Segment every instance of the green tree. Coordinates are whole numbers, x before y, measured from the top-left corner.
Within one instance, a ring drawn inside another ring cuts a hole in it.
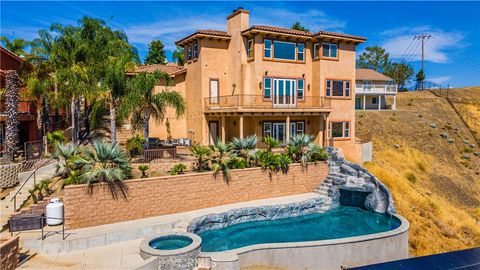
[[[425,79],[425,75],[423,70],[420,70],[416,75],[416,89],[423,89],[424,87],[423,83]]]
[[[184,64],[184,51],[183,47],[178,47],[178,45],[172,55],[172,57],[174,61],[177,65],[183,66]]]
[[[389,55],[383,47],[377,46],[367,47],[363,53],[359,55],[359,59],[357,62],[357,67],[362,68],[373,69],[381,73],[385,73],[387,71],[390,64]]]
[[[301,23],[297,21],[292,25],[291,29],[299,30],[302,31],[309,32],[309,29],[306,28],[300,24]]]
[[[170,77],[165,73],[160,73],[158,72],[151,74],[143,72],[137,74],[129,83],[129,93],[125,99],[129,103],[125,105],[127,111],[131,112],[131,123],[134,130],[143,130],[145,139],[148,141],[149,135],[149,123],[151,117],[161,122],[164,120],[167,107],[175,109],[177,118],[185,113],[185,102],[181,94],[175,91],[172,91],[167,88],[158,93],[155,93],[155,86],[160,79],[164,80],[168,88]]]
[[[167,63],[165,50],[163,42],[160,40],[152,40],[148,46],[148,53],[145,59],[144,63],[147,64],[165,64]]]
[[[3,45],[9,50],[15,54],[22,57],[26,57],[28,55],[25,51],[27,47],[29,47],[31,43],[29,41],[19,38],[15,38],[11,40],[5,36],[0,36],[0,40]]]
[[[396,85],[397,84],[400,89],[402,89],[412,77],[414,73],[413,67],[410,65],[406,63],[391,63],[386,71],[386,75],[393,79]]]

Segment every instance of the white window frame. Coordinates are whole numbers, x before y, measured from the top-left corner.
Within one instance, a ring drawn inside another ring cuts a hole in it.
[[[297,86],[296,84],[297,90],[296,88],[297,99],[302,100],[304,100],[305,96],[305,80],[303,79],[298,79],[297,82]],[[299,87],[299,81],[303,81],[303,83],[302,88]],[[298,95],[300,89],[302,93],[302,96]]]
[[[247,39],[247,58],[252,59],[250,58],[254,58],[254,40],[252,37],[251,39]],[[251,42],[251,47],[250,45]]]
[[[272,97],[272,89],[273,89],[272,85],[273,83],[273,79],[269,77],[264,77],[263,88],[263,99],[271,99]],[[265,90],[268,89],[269,89],[269,93],[268,98],[265,94]],[[270,85],[268,88],[265,82],[267,81],[268,80],[270,81]]]
[[[193,60],[192,59],[192,46],[189,45],[187,48],[187,61]]]
[[[273,40],[271,39],[264,39],[263,46],[264,47],[263,58],[270,59],[274,58],[273,57],[273,49],[272,51],[273,44]],[[266,40],[270,41],[270,46],[268,49],[265,45],[265,41],[268,41]],[[269,57],[266,57],[265,54],[266,51],[269,51],[270,55]]]
[[[338,44],[330,43],[322,43],[322,56],[323,58],[338,59],[339,55],[339,48]],[[323,46],[326,45],[328,46],[328,56],[324,55]],[[337,49],[336,48],[337,55],[334,57],[331,56],[332,52],[332,47],[336,47]]]
[[[301,62],[305,62],[305,50],[306,44],[304,43],[297,43],[296,45],[297,49],[296,60]],[[303,46],[303,50],[300,52],[299,44]],[[302,55],[302,60],[299,60],[299,56]]]
[[[303,134],[301,135],[305,134],[305,122],[303,121],[300,121],[296,122],[296,132],[297,136],[299,134]],[[301,125],[301,129],[300,127]]]
[[[320,43],[315,43],[313,46],[313,57],[314,59],[318,59],[319,57],[319,49]]]
[[[193,59],[194,60],[198,59],[198,43],[195,43],[191,46],[193,46],[193,50],[191,51],[193,51],[192,55]]]
[[[329,130],[328,135],[329,133],[329,138],[338,139],[349,139],[350,137],[350,122],[348,121],[330,121],[329,124]],[[342,136],[340,137],[332,137],[332,130],[333,124],[337,124],[340,123],[342,124]]]
[[[326,87],[325,94],[328,97],[339,97],[350,98],[351,96],[351,81],[347,80],[343,80],[327,79],[325,89]],[[343,82],[343,95],[341,96],[334,96],[333,93],[333,82]],[[330,87],[329,85],[330,83]]]
[[[269,136],[272,137],[272,122],[263,122],[263,137]],[[270,130],[268,131],[266,131],[266,126],[270,126]]]
[[[286,61],[298,61],[297,56],[297,43],[295,42],[282,41],[278,40],[273,40],[274,51],[275,53],[275,43],[279,43],[294,44],[295,46],[294,45],[295,50],[294,55],[294,59],[276,58],[274,57],[276,56],[272,55],[273,59],[277,60]]]

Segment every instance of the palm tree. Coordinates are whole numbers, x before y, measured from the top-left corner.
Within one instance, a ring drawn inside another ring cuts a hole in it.
[[[182,116],[185,111],[185,102],[180,93],[166,89],[156,94],[154,89],[159,78],[163,76],[167,82],[167,88],[169,79],[170,79],[166,73],[158,73],[150,74],[143,72],[137,74],[129,83],[130,92],[126,98],[131,108],[132,113],[131,118],[131,123],[134,130],[143,130],[145,139],[148,141],[149,135],[149,126],[150,118],[152,117],[160,122],[164,120],[167,106],[175,109],[176,115],[178,117]]]
[[[184,51],[183,47],[178,47],[178,45],[172,55],[172,57],[174,61],[177,65],[182,66],[184,65]]]
[[[196,159],[196,166],[195,170],[201,172],[209,169],[208,166],[208,157],[211,155],[212,151],[209,147],[200,145],[191,145],[189,149]]]
[[[6,123],[5,146],[5,153],[4,155],[7,160],[13,161],[15,154],[18,149],[19,138],[18,137],[18,129],[19,124],[17,116],[18,116],[19,92],[19,79],[17,71],[7,71],[6,78],[6,86],[5,99],[7,116]]]
[[[300,135],[293,136],[290,141],[289,144],[288,149],[291,155],[293,160],[298,161],[303,165],[301,166],[306,166],[308,161],[309,161],[309,154],[308,156],[309,151],[308,147],[311,143],[313,139],[311,136],[303,134],[298,134]]]
[[[231,144],[232,152],[239,156],[246,158],[250,156],[252,150],[256,149],[256,145],[258,141],[258,139],[256,135],[252,135],[242,139],[236,137],[232,139]]]
[[[30,42],[23,39],[17,38],[15,38],[12,40],[4,36],[0,36],[0,40],[7,49],[17,55],[22,57],[26,57],[27,55],[26,50],[25,52],[26,47],[30,46]]]

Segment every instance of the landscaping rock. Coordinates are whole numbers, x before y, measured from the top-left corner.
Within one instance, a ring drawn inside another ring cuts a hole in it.
[[[469,141],[467,139],[463,139],[463,143],[465,144],[469,144]]]
[[[398,149],[401,147],[399,144],[394,144],[394,147]]]
[[[464,159],[468,159],[468,161],[471,157],[470,154],[464,154],[463,157]]]
[[[350,166],[345,164],[340,165],[341,171],[353,176],[357,176],[358,174],[357,175],[357,170],[356,170]]]
[[[453,142],[454,144],[455,140],[451,138],[449,138],[448,141],[448,143],[452,144]]]
[[[474,155],[476,156],[480,156],[480,152],[475,152]]]
[[[448,138],[448,133],[444,132],[443,132],[439,134],[441,135],[440,136],[443,138]]]
[[[473,144],[468,145],[471,147],[469,148],[476,148],[476,146],[477,145]]]
[[[432,128],[437,128],[437,124],[435,123],[431,123],[430,126]]]

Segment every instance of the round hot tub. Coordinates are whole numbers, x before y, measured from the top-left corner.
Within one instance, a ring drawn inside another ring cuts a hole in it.
[[[185,232],[171,232],[169,233],[161,234],[150,237],[142,241],[140,245],[140,253],[143,258],[146,259],[153,257],[157,257],[158,269],[177,269],[181,270],[192,269],[196,263],[196,259],[200,252],[201,242],[201,238],[196,234]]]

